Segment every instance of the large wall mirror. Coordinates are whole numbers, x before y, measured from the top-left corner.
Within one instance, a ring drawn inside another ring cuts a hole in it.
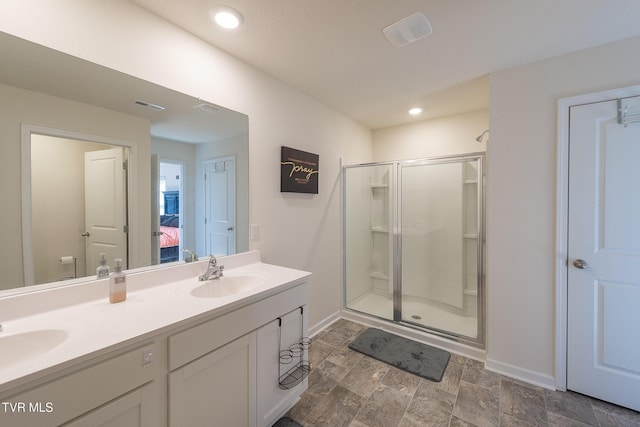
[[[0,32],[0,143],[3,155],[0,171],[3,243],[0,247],[0,296],[20,290],[67,284],[94,278],[100,255],[104,253],[110,265],[115,258],[122,258],[129,269],[180,262],[194,253],[201,257],[211,254],[224,255],[248,250],[248,116],[220,106],[209,100],[197,99]]]

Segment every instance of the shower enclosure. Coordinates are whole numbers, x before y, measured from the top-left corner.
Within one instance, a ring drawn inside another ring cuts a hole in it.
[[[347,309],[421,329],[480,347],[484,346],[483,303],[483,153],[475,153],[461,156],[345,166],[343,170],[344,218],[344,304]]]

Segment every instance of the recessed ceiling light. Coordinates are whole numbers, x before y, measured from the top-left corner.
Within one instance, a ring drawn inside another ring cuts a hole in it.
[[[410,115],[415,116],[421,114],[423,110],[422,109],[421,107],[414,107],[408,110],[408,111]]]
[[[232,7],[220,5],[213,7],[210,11],[210,15],[213,20],[221,27],[227,29],[234,29],[239,27],[243,22],[243,17],[241,13]]]

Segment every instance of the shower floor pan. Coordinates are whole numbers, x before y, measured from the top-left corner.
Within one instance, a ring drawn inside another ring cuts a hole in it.
[[[415,297],[404,297],[402,307],[404,320],[409,321],[413,323],[472,338],[477,337],[477,320],[475,316],[463,316],[459,314],[448,311],[440,306],[435,304],[427,299]],[[393,320],[393,301],[391,297],[378,294],[372,292],[368,292],[348,304],[348,308],[382,318]]]

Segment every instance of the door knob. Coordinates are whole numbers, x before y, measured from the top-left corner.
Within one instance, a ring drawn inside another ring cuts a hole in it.
[[[234,230],[234,227],[231,227],[227,228],[227,231],[231,231]]]
[[[587,262],[581,259],[575,259],[573,263],[574,267],[578,268],[579,269],[583,269],[587,268],[588,265]]]
[[[90,237],[90,233],[89,232],[86,232],[81,234],[83,237]]]

